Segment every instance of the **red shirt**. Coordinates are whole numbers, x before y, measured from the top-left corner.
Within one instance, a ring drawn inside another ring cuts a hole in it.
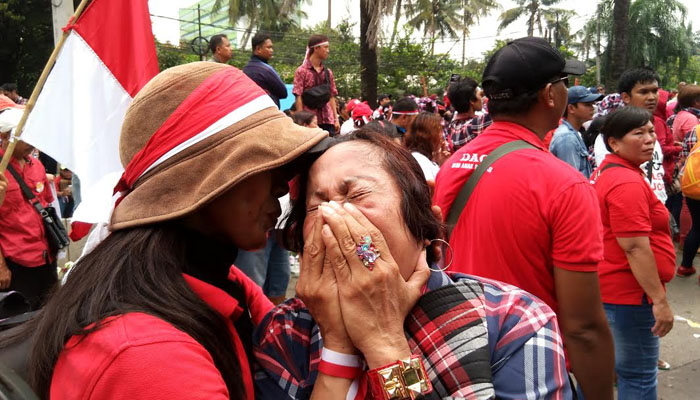
[[[602,258],[602,241],[600,229],[600,215],[594,190],[580,173],[548,152],[539,138],[532,132],[521,126],[506,122],[494,122],[484,133],[462,148],[444,163],[436,178],[434,203],[442,208],[443,215],[447,216],[454,199],[473,171],[489,153],[504,143],[522,139],[534,145],[537,149],[524,149],[508,154],[494,163],[490,171],[483,175],[461,215],[450,239],[451,246],[454,251],[454,261],[450,270],[481,276],[515,285],[539,297],[557,312],[553,273],[553,267],[576,271],[593,272]]]
[[[81,338],[75,336],[70,339],[60,356],[54,370],[50,392],[51,399],[166,399],[171,400],[218,399],[222,400],[230,398],[225,383],[207,350],[190,336],[157,317],[142,313],[129,313],[111,318],[102,328]],[[185,274],[185,279],[193,291],[212,308],[224,316],[233,339],[248,399],[254,400],[254,390],[252,376],[246,354],[233,324],[241,314],[242,310],[237,301],[222,290]],[[244,290],[253,324],[258,325],[273,305],[264,295],[261,289],[233,265],[229,273],[229,279],[239,284]]]
[[[603,303],[635,305],[641,305],[644,292],[632,273],[626,255],[617,242],[616,237],[633,237],[648,236],[655,258],[660,279],[663,285],[674,277],[676,256],[670,235],[669,222],[669,214],[666,208],[656,197],[646,181],[641,170],[626,160],[614,154],[608,154],[597,171],[593,173],[595,180],[594,186],[599,200],[604,232],[604,259],[599,265],[599,281]],[[619,164],[623,167],[610,167],[598,175],[598,171],[610,163]]]
[[[332,70],[323,64],[320,72],[315,69],[310,61],[307,58],[302,65],[298,67],[295,73],[293,84],[293,94],[296,96],[301,96],[305,90],[312,88],[321,84],[326,83],[325,70],[327,68],[330,80],[330,93],[332,97],[337,96],[338,92],[334,80],[334,76]],[[317,124],[329,124],[331,125],[335,123],[335,114],[331,106],[330,100],[320,109],[313,109],[309,108],[304,105],[304,110],[314,113],[317,117]]]
[[[8,185],[5,199],[0,209],[0,249],[4,258],[25,267],[36,267],[44,265],[52,261],[53,257],[49,248],[45,233],[42,219],[30,202],[24,198],[19,185],[9,171],[5,171],[4,174],[8,181]],[[40,161],[32,157],[26,157],[23,169],[16,158],[12,157],[10,164],[16,170],[44,207],[54,201],[44,167]],[[0,157],[4,156],[4,151],[0,149]]]

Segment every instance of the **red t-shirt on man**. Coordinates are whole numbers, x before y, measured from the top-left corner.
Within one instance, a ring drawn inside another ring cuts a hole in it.
[[[609,304],[641,305],[644,292],[633,274],[625,253],[617,242],[617,237],[627,238],[645,236],[649,237],[651,248],[654,254],[660,279],[663,285],[674,277],[676,256],[670,235],[669,214],[666,208],[657,198],[645,179],[641,170],[630,162],[614,154],[608,154],[598,169],[593,173],[595,189],[599,199],[604,235],[604,259],[599,265],[598,270],[602,301]],[[619,167],[605,167],[611,163],[618,164]]]
[[[75,336],[69,339],[54,368],[49,397],[54,400],[69,399],[157,399],[180,400],[228,400],[229,395],[226,385],[209,352],[192,337],[163,320],[151,315],[133,312],[109,318],[99,329],[83,337]],[[253,380],[247,356],[234,324],[241,315],[243,310],[238,301],[221,289],[185,274],[185,280],[195,294],[226,319],[241,370],[241,377],[249,400],[254,400]],[[257,326],[273,305],[263,294],[262,289],[235,267],[231,267],[228,278],[243,288],[253,325]]]
[[[491,152],[504,143],[523,139],[537,148],[519,150],[509,154],[496,161],[480,180],[453,230],[450,241],[454,254],[451,270],[481,276],[515,285],[539,297],[557,312],[553,267],[575,271],[594,272],[603,254],[600,227],[600,215],[594,190],[580,173],[548,152],[539,138],[532,132],[518,124],[496,121],[481,135],[455,153],[442,167],[436,178],[434,203],[442,208],[443,215],[447,215],[456,196],[481,161]]]
[[[8,185],[5,199],[0,209],[0,248],[4,258],[25,267],[36,267],[44,265],[52,261],[52,255],[46,238],[42,219],[34,207],[24,198],[19,185],[7,169],[4,173],[8,181]],[[32,157],[26,157],[23,169],[17,160],[13,157],[9,163],[19,174],[44,208],[54,201],[44,167],[40,161]],[[4,151],[0,149],[0,157],[4,156]]]

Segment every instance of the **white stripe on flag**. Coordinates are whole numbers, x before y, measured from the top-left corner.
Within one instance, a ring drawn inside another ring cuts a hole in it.
[[[201,132],[170,150],[148,167],[139,177],[143,176],[149,171],[172,157],[195,144],[200,142],[207,138],[240,121],[263,109],[276,106],[270,97],[265,94],[243,105],[224,116]]]
[[[80,178],[82,202],[74,214],[74,219],[91,223],[108,221],[111,208],[112,189],[118,180],[123,170],[119,156],[119,135],[126,110],[132,99],[92,49],[77,32],[72,30],[64,45],[29,118],[21,138],[52,157],[71,170]]]

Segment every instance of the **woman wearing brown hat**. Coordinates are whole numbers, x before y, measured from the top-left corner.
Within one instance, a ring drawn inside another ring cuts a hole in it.
[[[328,136],[322,130],[299,127],[277,109],[269,97],[237,69],[217,63],[193,63],[163,71],[142,89],[127,111],[120,139],[120,152],[125,171],[115,191],[119,197],[111,219],[109,236],[76,265],[64,286],[55,291],[40,315],[26,327],[34,336],[29,367],[31,386],[42,397],[56,399],[254,399],[252,373],[252,330],[273,307],[257,286],[232,265],[238,249],[254,249],[264,246],[267,230],[273,227],[280,213],[277,199],[287,191],[287,182],[291,177],[289,163],[303,155]],[[345,398],[345,394],[333,392],[333,377],[321,376],[313,395],[323,399]]]

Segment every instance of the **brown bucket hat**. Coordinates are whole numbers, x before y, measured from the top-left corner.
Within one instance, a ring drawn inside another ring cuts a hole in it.
[[[223,193],[248,176],[285,165],[303,155],[328,136],[322,129],[312,129],[299,126],[272,105],[237,122],[176,154],[138,178],[131,189],[114,209],[109,227],[112,231],[161,222],[178,218],[190,213]],[[120,137],[120,155],[122,163],[125,167],[182,102],[208,77],[224,68],[234,68],[223,64],[208,62],[196,62],[171,68],[162,72],[150,81],[136,96],[127,110]]]

